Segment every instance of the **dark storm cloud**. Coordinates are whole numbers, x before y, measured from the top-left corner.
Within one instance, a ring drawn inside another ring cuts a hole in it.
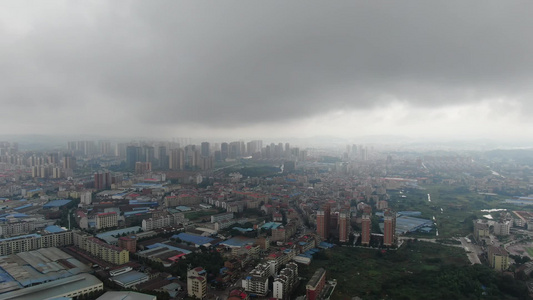
[[[12,106],[39,107],[51,110],[91,106],[90,102],[105,100],[109,106],[122,108],[134,119],[160,124],[203,123],[212,126],[232,126],[303,118],[337,110],[357,110],[385,106],[393,100],[424,107],[439,107],[456,103],[474,102],[486,98],[510,97],[525,99],[531,95],[530,80],[533,74],[533,41],[530,36],[533,20],[530,16],[533,3],[504,1],[454,2],[401,1],[397,2],[373,1],[361,2],[345,1],[215,1],[142,1],[138,2],[110,2],[108,7],[93,7],[89,10],[69,2],[63,13],[39,19],[28,34],[2,42],[4,50],[0,50],[3,80],[0,84],[1,101]]]

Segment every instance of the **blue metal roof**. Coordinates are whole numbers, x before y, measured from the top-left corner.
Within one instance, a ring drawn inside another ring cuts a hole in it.
[[[51,201],[43,206],[43,208],[60,207],[65,205],[71,202],[72,201],[67,199],[64,199],[60,200],[55,200]]]
[[[179,251],[185,254],[187,254],[191,253],[191,251],[184,249],[176,247],[161,243],[156,243],[145,247],[148,249],[150,249],[159,248],[157,247],[167,248],[173,250]]]
[[[274,222],[267,222],[269,223],[265,223],[261,228],[268,229],[275,229],[282,225],[282,223]]]
[[[29,235],[24,235],[13,237],[8,238],[0,239],[0,242],[5,241],[13,240],[18,239],[29,237],[41,237],[41,235],[37,234],[27,234]]]
[[[149,212],[149,210],[133,210],[135,211],[124,212],[124,216],[126,217],[134,215],[138,215],[145,214]]]
[[[176,235],[172,236],[172,238],[178,238],[183,241],[193,243],[197,245],[203,245],[211,242],[215,239],[212,238],[195,235],[187,233],[181,233]]]
[[[111,278],[115,281],[119,281],[126,284],[130,282],[135,281],[148,276],[147,274],[136,271],[131,271]]]
[[[26,205],[21,206],[19,207],[13,209],[15,210],[20,210],[26,208],[31,207],[34,205],[32,204],[28,204]]]
[[[242,247],[246,245],[250,244],[250,245],[254,243],[254,240],[252,239],[239,236],[237,236],[222,242],[219,244],[226,245],[232,247]]]
[[[56,233],[66,231],[66,230],[58,226],[54,225],[49,225],[51,226],[47,226],[44,230],[51,233]]]

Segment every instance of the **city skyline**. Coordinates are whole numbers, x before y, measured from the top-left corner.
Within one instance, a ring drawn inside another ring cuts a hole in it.
[[[333,3],[268,1],[253,3],[144,2],[140,1],[120,2],[97,1],[89,3],[60,2],[35,3],[8,1],[1,4],[2,36],[0,58],[2,65],[0,135],[95,135],[107,137],[149,137],[198,136],[207,140],[233,136],[239,139],[307,138],[317,136],[332,136],[347,139],[360,137],[389,135],[420,139],[495,139],[514,141],[530,138],[533,127],[529,116],[532,91],[528,80],[533,76],[533,61],[530,56],[533,46],[526,33],[533,23],[529,15],[532,3],[482,1],[465,3],[457,1],[394,3],[341,1]]]

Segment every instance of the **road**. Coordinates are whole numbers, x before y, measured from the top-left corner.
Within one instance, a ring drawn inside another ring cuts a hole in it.
[[[481,264],[478,254],[481,254],[481,250],[479,246],[468,242],[464,237],[462,237],[458,239],[461,243],[461,246],[464,248],[471,263],[472,264]]]

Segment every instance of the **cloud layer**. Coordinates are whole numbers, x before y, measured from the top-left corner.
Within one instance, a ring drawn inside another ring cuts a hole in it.
[[[532,3],[508,1],[443,1],[439,3],[423,1],[394,2],[314,1],[211,1],[139,1],[121,2],[107,1],[86,3],[63,1],[44,3],[2,2],[0,17],[0,76],[1,123],[4,132],[31,133],[59,132],[134,135],[138,133],[160,135],[187,132],[215,136],[229,131],[273,135],[272,128],[284,124],[290,127],[285,133],[295,135],[311,132],[330,134],[398,133],[402,130],[417,131],[420,135],[460,133],[473,120],[479,124],[471,124],[472,134],[492,135],[494,122],[501,126],[531,125],[525,116],[531,111],[531,80],[533,76],[533,42],[528,31],[533,28]],[[481,113],[468,114],[475,107],[483,108]],[[343,124],[361,129],[347,131]]]

